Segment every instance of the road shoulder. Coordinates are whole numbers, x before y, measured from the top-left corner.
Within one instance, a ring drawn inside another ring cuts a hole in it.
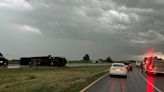
[[[81,90],[79,91],[81,92],[85,92],[91,87],[99,81],[105,77],[108,76],[108,73],[105,74],[96,80],[94,81],[90,84]]]

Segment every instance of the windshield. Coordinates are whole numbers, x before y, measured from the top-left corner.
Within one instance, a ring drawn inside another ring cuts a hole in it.
[[[115,64],[114,63],[113,67],[125,67],[123,65]]]

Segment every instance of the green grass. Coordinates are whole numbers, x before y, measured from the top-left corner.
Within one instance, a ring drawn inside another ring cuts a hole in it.
[[[106,73],[105,70],[109,67],[98,67],[94,66],[96,67],[63,67],[59,68],[49,67],[28,68],[16,69],[1,69],[0,72],[0,92],[77,92],[84,87],[99,77]]]
[[[14,60],[16,61],[9,61],[9,64],[19,64],[20,61],[18,60]]]
[[[92,63],[90,62],[83,62],[81,61],[75,60],[73,61],[68,61],[68,64],[74,64],[87,63]],[[19,60],[17,61],[9,61],[9,64],[19,64],[20,61]]]
[[[88,63],[93,63],[90,61],[85,61],[76,60],[72,61],[68,61],[68,64],[75,64]]]
[[[75,64],[88,63],[93,63],[90,61],[86,62],[78,60],[73,60],[75,61],[68,61],[68,64]],[[20,61],[9,61],[9,64],[19,64]]]
[[[93,62],[91,61],[83,61],[76,60],[72,61],[68,61],[68,64],[80,64],[85,63],[89,63],[93,64]],[[100,62],[103,63],[114,63],[112,62]],[[99,64],[98,62],[97,64]]]
[[[71,60],[73,61],[68,61],[67,65],[68,64],[78,64],[89,63],[93,63],[90,61],[86,61],[88,62],[84,61],[76,60]],[[14,60],[16,61],[9,61],[9,64],[19,64],[20,61],[18,60]],[[100,62],[103,63],[109,63],[107,62]]]

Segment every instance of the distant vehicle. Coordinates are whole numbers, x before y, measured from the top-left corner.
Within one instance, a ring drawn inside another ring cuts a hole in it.
[[[160,59],[156,57],[148,57],[150,58],[145,58],[144,61],[144,70],[149,74],[154,74],[163,73],[164,75],[164,60],[162,59]]]
[[[61,57],[51,57],[49,54],[49,56],[35,57],[22,57],[20,60],[20,65],[25,65],[38,66],[36,65],[45,66],[65,66],[67,62],[67,60],[65,58]]]
[[[8,61],[5,57],[1,56],[0,57],[0,66],[7,66],[8,65]]]
[[[124,63],[128,71],[132,71],[132,63],[128,62],[126,62]]]
[[[99,60],[93,60],[92,63],[101,63],[101,61]]]
[[[140,67],[140,66],[142,62],[140,61],[136,61],[136,67]]]
[[[113,63],[109,70],[110,77],[111,76],[116,75],[127,77],[127,73],[128,71],[124,63]]]

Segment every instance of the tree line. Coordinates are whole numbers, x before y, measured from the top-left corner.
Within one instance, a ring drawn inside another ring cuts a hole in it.
[[[87,62],[92,61],[90,59],[90,55],[89,54],[85,54],[83,58],[83,61]],[[108,57],[104,60],[103,59],[99,59],[99,61],[106,62],[112,62],[112,58],[110,56]]]

